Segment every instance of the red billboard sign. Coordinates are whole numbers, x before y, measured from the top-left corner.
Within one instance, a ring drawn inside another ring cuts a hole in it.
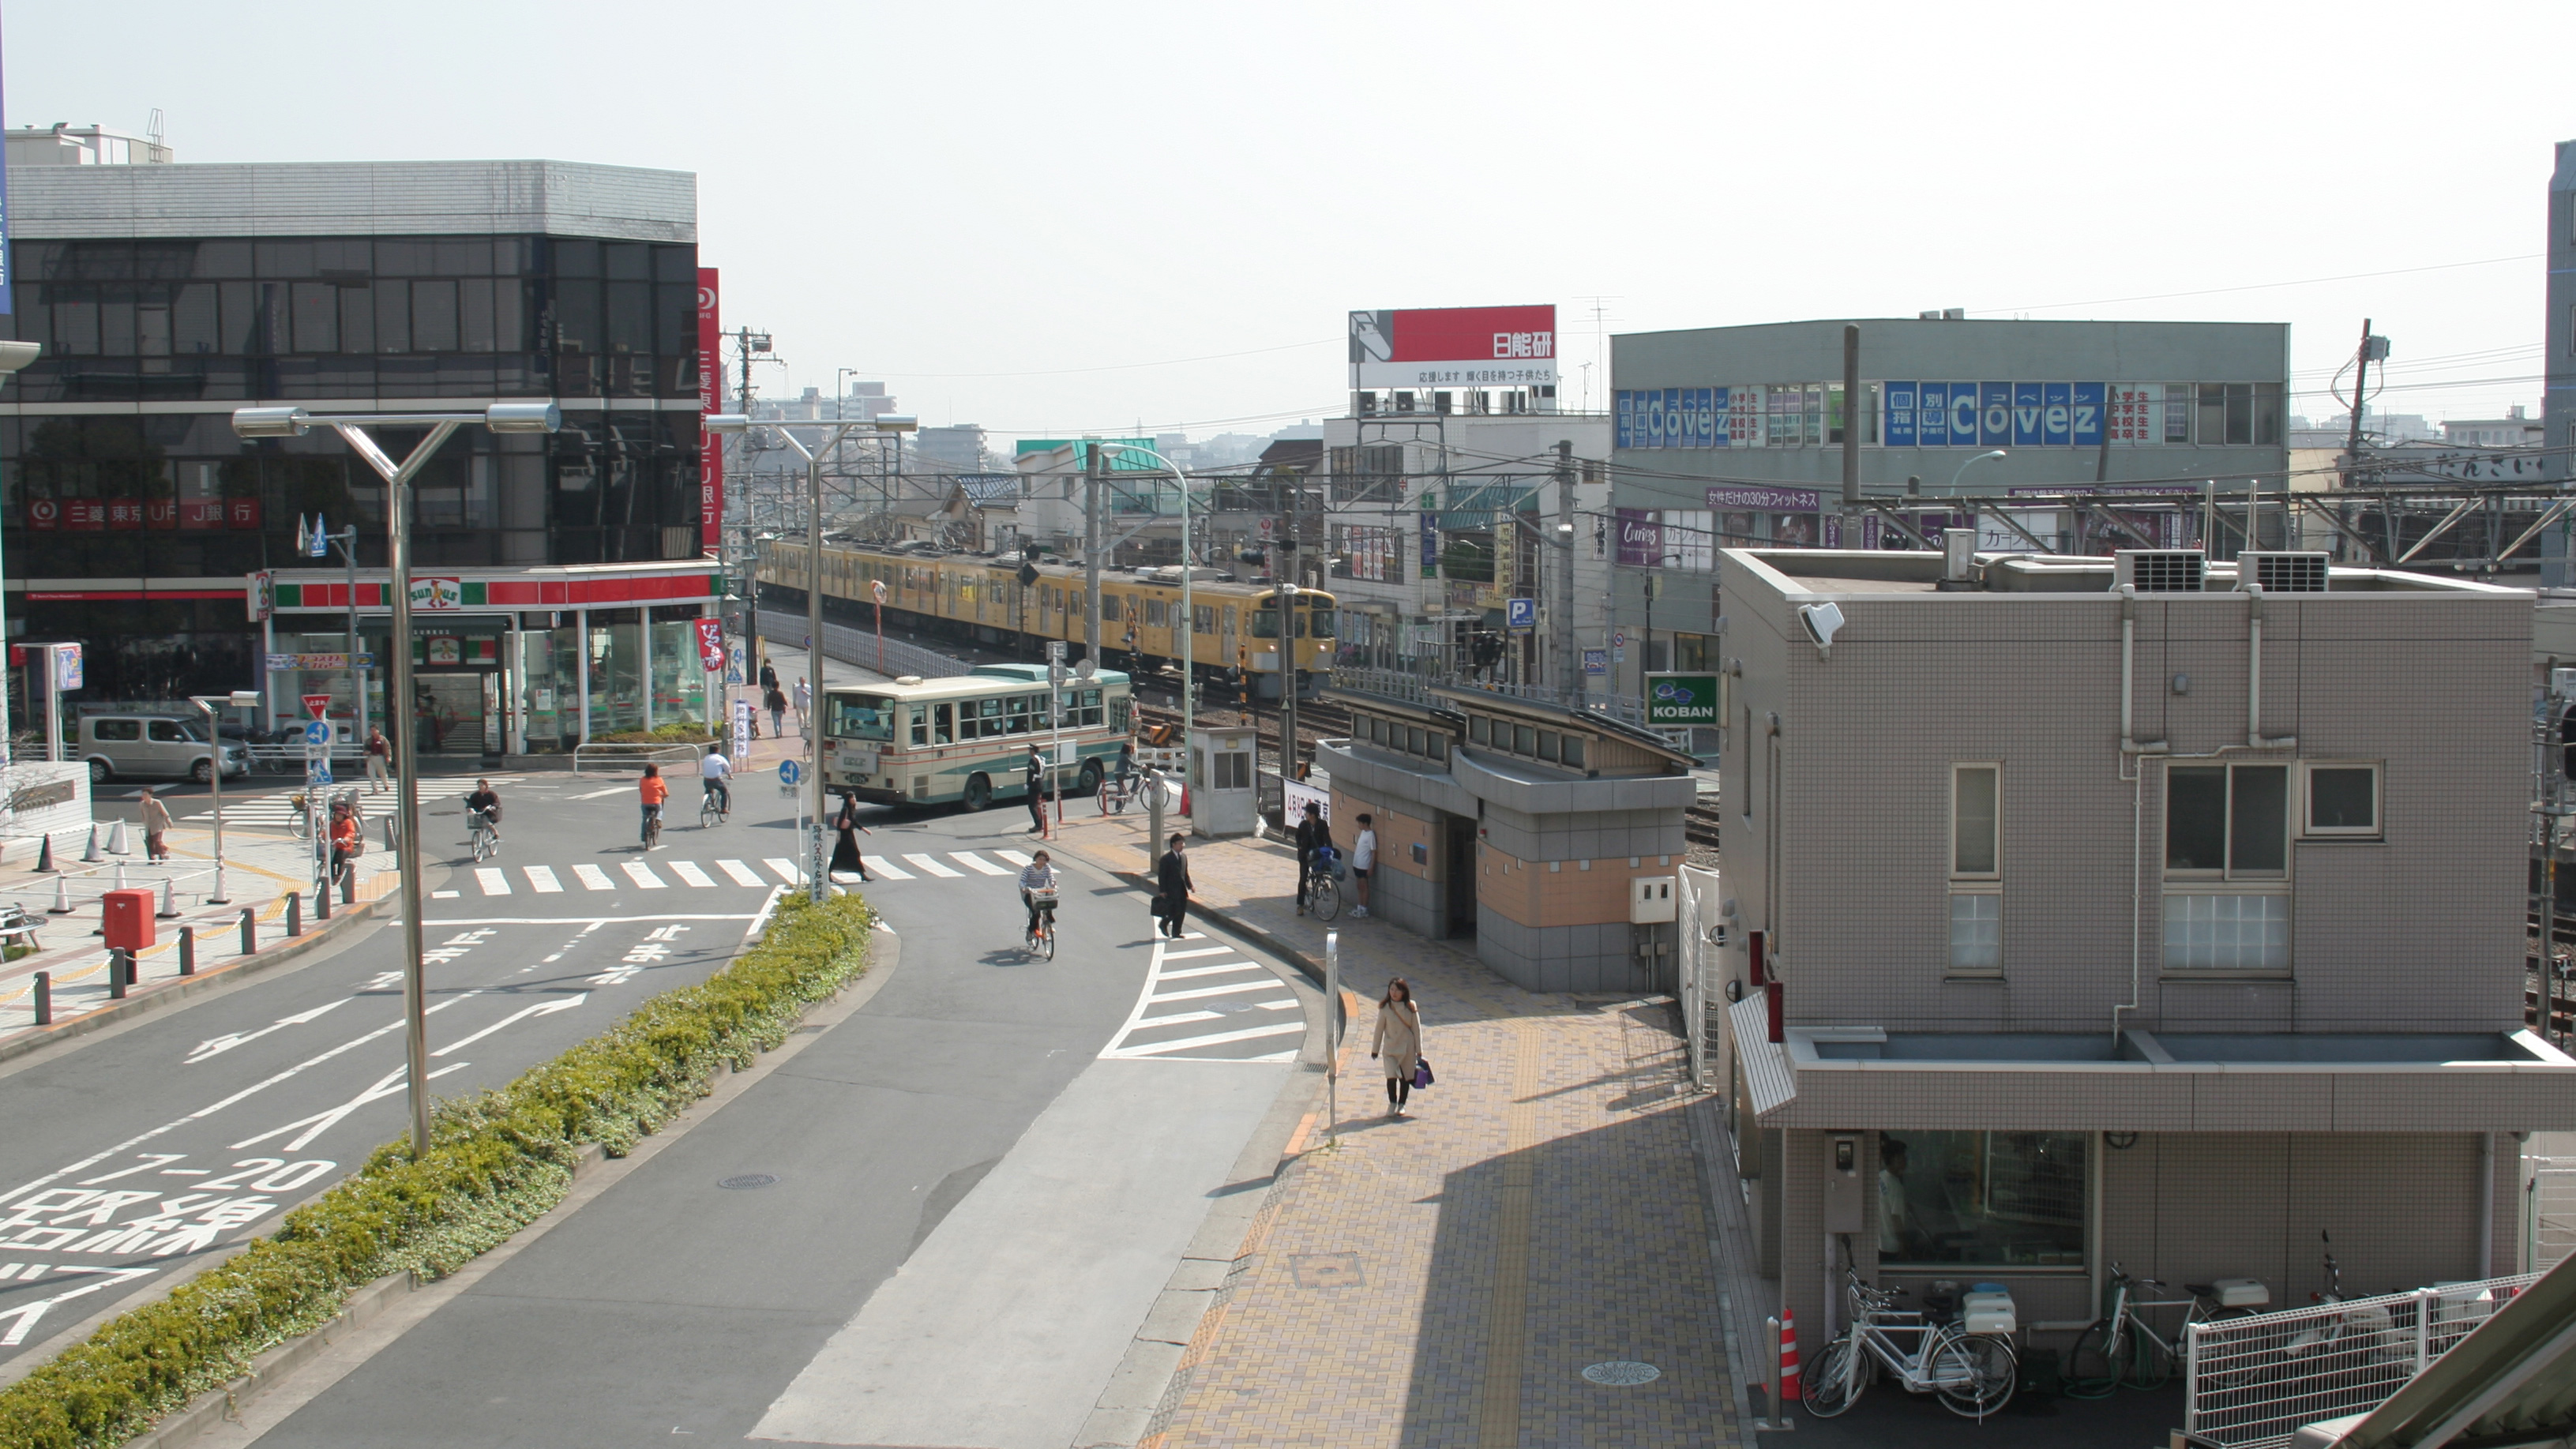
[[[1556,310],[1551,304],[1507,307],[1367,310],[1350,312],[1350,358],[1354,387],[1502,387],[1556,384]]]
[[[701,618],[695,622],[703,669],[711,673],[723,669],[725,664],[725,648],[723,640],[723,625],[721,619]]]
[[[701,415],[722,412],[721,326],[719,312],[719,288],[717,268],[698,268],[698,336]],[[721,441],[717,436],[701,434],[701,507],[703,547],[710,553],[720,552],[720,532],[723,509],[723,463]]]

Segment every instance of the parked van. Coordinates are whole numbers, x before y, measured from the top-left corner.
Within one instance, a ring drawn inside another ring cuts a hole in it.
[[[215,747],[208,743],[201,721],[169,716],[100,714],[80,716],[74,753],[88,762],[94,787],[116,777],[187,778],[203,783],[210,780]],[[250,767],[248,752],[238,743],[228,740],[222,745],[225,776],[247,775]]]

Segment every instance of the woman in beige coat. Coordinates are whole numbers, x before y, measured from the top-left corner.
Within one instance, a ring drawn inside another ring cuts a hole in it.
[[[1403,1117],[1421,1047],[1421,1019],[1408,983],[1400,977],[1391,981],[1379,1005],[1372,1056],[1384,1062],[1390,1116]]]

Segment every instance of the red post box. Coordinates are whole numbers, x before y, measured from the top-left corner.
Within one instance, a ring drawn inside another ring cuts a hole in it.
[[[154,894],[150,889],[132,888],[105,892],[102,898],[104,939],[107,947],[138,951],[155,945]]]

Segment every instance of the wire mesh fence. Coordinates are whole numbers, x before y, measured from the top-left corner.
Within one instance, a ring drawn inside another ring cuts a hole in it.
[[[2185,1429],[2202,1440],[2234,1449],[2281,1449],[2306,1424],[2369,1412],[2540,1275],[2532,1273],[2464,1282],[2189,1326]]]
[[[2531,1174],[2526,1186],[2526,1218],[2528,1261],[2536,1268],[2546,1272],[2576,1252],[2576,1157],[2533,1157]]]

